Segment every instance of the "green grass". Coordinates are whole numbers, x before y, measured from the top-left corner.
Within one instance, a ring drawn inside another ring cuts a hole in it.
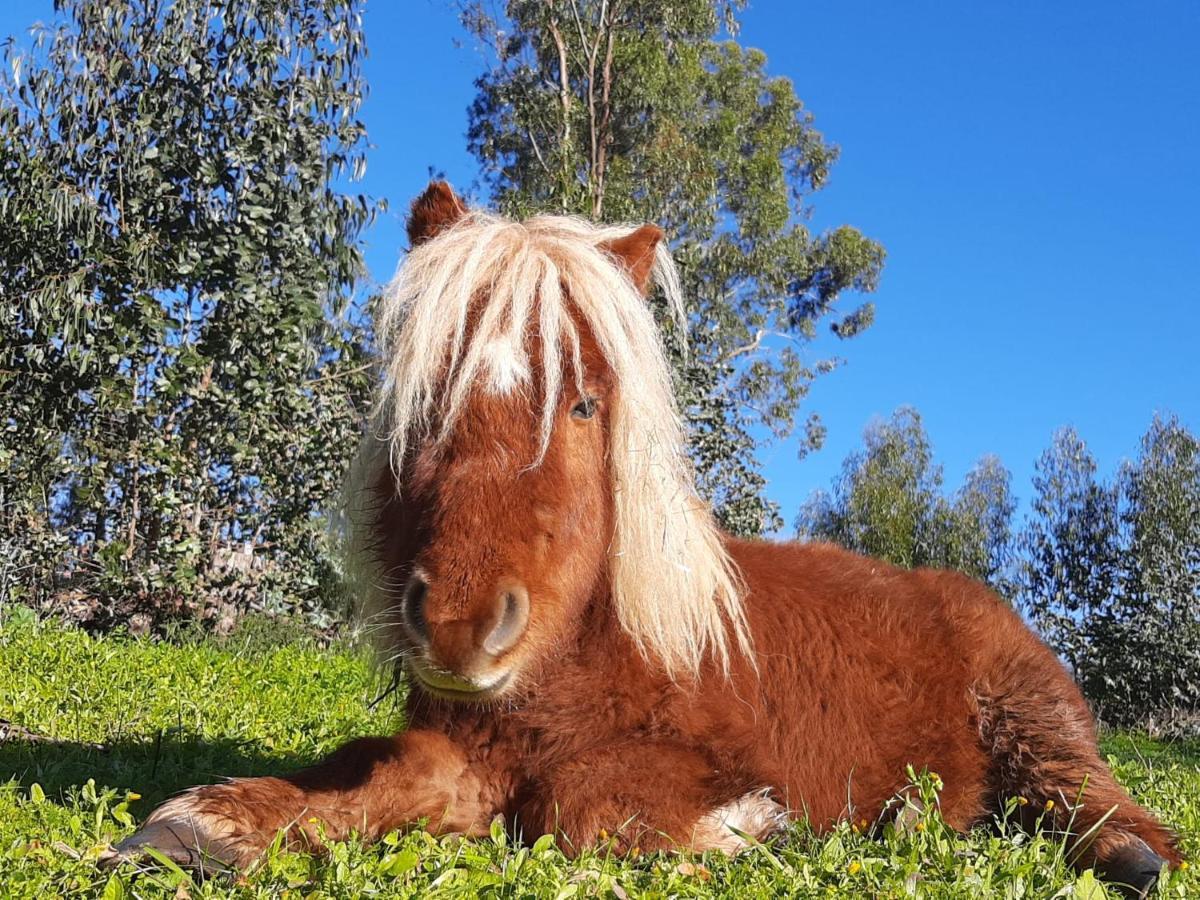
[[[498,826],[489,840],[435,839],[421,832],[396,833],[374,848],[339,843],[323,858],[275,850],[256,870],[237,880],[194,882],[182,871],[137,872],[129,864],[113,873],[99,871],[93,862],[107,843],[129,833],[157,802],[178,789],[221,776],[280,773],[316,759],[352,736],[390,731],[401,724],[397,708],[388,702],[367,708],[375,687],[362,657],[346,650],[322,650],[305,643],[271,647],[262,637],[167,644],[116,636],[97,640],[75,630],[11,619],[0,626],[0,717],[56,742],[0,741],[0,821],[0,897],[355,897],[359,896],[634,897],[702,896],[1037,897],[1099,898],[1107,895],[1089,874],[1078,877],[1063,867],[1061,847],[1047,839],[981,829],[965,838],[948,831],[933,812],[915,829],[868,839],[846,826],[820,839],[799,825],[785,838],[736,858],[655,855],[624,862],[599,849],[573,861],[562,856],[547,837],[529,846],[513,846]],[[1179,829],[1189,855],[1200,849],[1200,744],[1165,744],[1116,735],[1105,744],[1119,778],[1141,799]],[[1160,896],[1200,896],[1200,877],[1187,870],[1160,887]]]

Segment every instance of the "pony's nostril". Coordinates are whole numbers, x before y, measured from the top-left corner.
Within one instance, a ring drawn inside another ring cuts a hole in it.
[[[483,644],[483,649],[495,657],[514,647],[525,631],[529,620],[529,604],[528,593],[523,587],[515,586],[501,593],[496,602],[496,624],[488,635]]]
[[[428,641],[428,626],[425,616],[425,603],[428,590],[428,584],[421,575],[415,574],[409,580],[404,591],[401,610],[404,622],[410,631],[421,641]]]

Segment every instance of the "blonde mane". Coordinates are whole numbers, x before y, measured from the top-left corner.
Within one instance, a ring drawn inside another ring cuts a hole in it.
[[[613,374],[618,394],[610,412],[611,454],[610,465],[615,521],[610,553],[610,579],[618,620],[645,656],[659,661],[670,675],[698,674],[708,652],[727,673],[734,641],[749,656],[750,641],[742,606],[739,578],[711,514],[695,492],[691,465],[684,451],[684,430],[673,396],[669,367],[651,308],[623,269],[600,245],[633,232],[631,227],[601,227],[570,217],[540,216],[520,223],[472,210],[444,232],[412,249],[383,296],[377,325],[385,375],[375,415],[377,433],[386,437],[394,470],[410,443],[448,435],[475,385],[503,394],[529,387],[536,369],[544,380],[536,394],[542,398],[539,463],[549,444],[566,370],[580,387],[584,378],[576,316],[588,327]],[[667,250],[659,244],[652,275],[682,327],[684,312],[676,270]],[[540,335],[538,366],[531,365],[527,335]]]

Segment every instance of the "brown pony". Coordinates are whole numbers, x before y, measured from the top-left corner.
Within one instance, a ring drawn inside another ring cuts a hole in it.
[[[482,835],[497,814],[526,836],[555,832],[569,852],[590,845],[606,830],[620,847],[736,850],[803,815],[819,830],[841,820],[895,816],[909,765],[941,775],[941,813],[958,830],[990,821],[1008,798],[1020,797],[1069,842],[1070,860],[1144,895],[1164,865],[1181,862],[1172,835],[1121,789],[1100,757],[1090,710],[1065,669],[1011,610],[985,587],[953,572],[903,570],[826,545],[737,540],[721,533],[693,491],[665,355],[647,296],[654,285],[679,314],[678,282],[658,228],[602,228],[559,216],[514,223],[465,206],[446,184],[434,183],[414,204],[408,226],[412,249],[384,299],[379,328],[386,372],[373,434],[359,456],[349,506],[371,624],[409,674],[408,729],[394,736],[354,740],[320,764],[290,776],[242,779],[192,789],[166,802],[114,854],[119,859],[152,845],[184,863],[251,864],[280,831],[302,846],[357,833],[367,840],[420,820],[434,831]]]

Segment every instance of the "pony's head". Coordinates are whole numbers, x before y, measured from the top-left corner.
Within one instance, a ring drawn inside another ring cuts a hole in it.
[[[749,649],[737,579],[712,516],[695,494],[661,338],[645,295],[657,284],[683,325],[678,280],[658,227],[600,227],[569,217],[541,216],[519,223],[467,208],[447,185],[435,182],[414,203],[408,226],[411,249],[384,296],[377,325],[384,373],[373,429],[360,456],[351,517],[367,579],[367,603],[386,642],[427,690],[444,698],[492,700],[519,683],[532,664],[571,644],[589,603],[607,603],[642,654],[674,676],[697,674],[706,657],[725,669],[733,651]]]

